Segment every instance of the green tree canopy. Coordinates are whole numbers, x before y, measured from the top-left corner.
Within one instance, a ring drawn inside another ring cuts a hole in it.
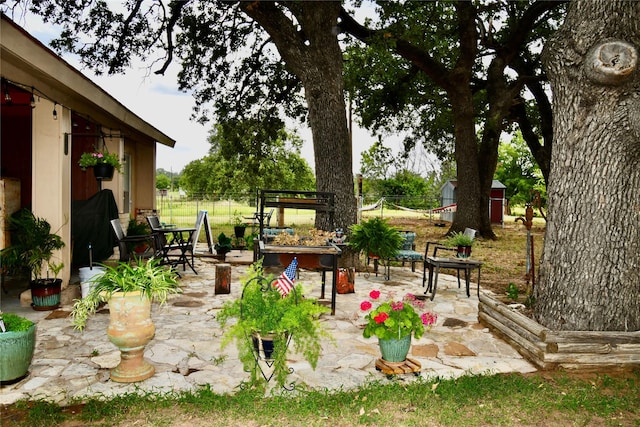
[[[167,175],[163,174],[157,174],[156,177],[156,189],[161,190],[166,190],[170,188],[171,184],[171,180]]]
[[[507,187],[506,192],[506,197],[509,201],[509,205],[522,205],[531,201],[532,193],[535,190],[540,190],[540,186],[544,188],[544,181],[540,184],[541,176],[541,172],[535,161],[531,152],[524,141],[520,132],[516,132],[515,136],[508,142],[502,142],[498,150],[498,165],[496,170],[495,177]]]
[[[263,121],[231,119],[214,127],[209,136],[210,149],[208,155],[201,159],[188,163],[183,172],[182,187],[191,194],[202,194],[233,197],[243,194],[255,194],[255,190],[261,188],[282,188],[296,190],[313,190],[315,186],[313,171],[300,154],[302,142],[298,136],[286,132],[281,122],[270,118]],[[267,126],[280,126],[275,139],[269,139],[271,132]]]
[[[500,137],[516,121],[526,124],[525,138],[542,147],[545,169],[549,164],[546,154],[550,153],[550,109],[537,117],[546,119],[547,127],[539,126],[531,116],[518,117],[532,111],[523,104],[521,93],[530,83],[538,88],[544,79],[539,66],[539,44],[553,29],[562,10],[560,2],[529,1],[517,2],[484,2],[461,1],[426,2],[396,2],[376,1],[378,17],[360,26],[345,10],[341,27],[367,46],[352,46],[349,51],[345,81],[365,125],[375,129],[407,131],[406,149],[420,142],[443,160],[448,153],[454,152],[458,171],[458,210],[451,229],[457,232],[469,227],[479,230],[484,237],[494,237],[487,209],[493,176],[497,162]],[[541,146],[536,131],[546,130],[545,144]]]

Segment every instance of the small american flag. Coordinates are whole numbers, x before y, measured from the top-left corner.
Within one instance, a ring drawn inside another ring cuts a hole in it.
[[[281,275],[275,282],[275,286],[282,296],[283,298],[293,289],[296,273],[298,263],[296,258],[294,258],[288,267],[284,271]]]

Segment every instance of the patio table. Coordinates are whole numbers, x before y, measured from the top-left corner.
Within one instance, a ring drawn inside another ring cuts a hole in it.
[[[480,277],[480,271],[483,263],[479,261],[470,259],[441,257],[430,256],[425,258],[423,272],[423,287],[425,287],[426,279],[426,271],[429,271],[428,285],[425,291],[425,295],[431,292],[430,300],[434,299],[437,287],[438,275],[441,268],[454,269],[458,272],[458,285],[460,288],[460,272],[462,269],[465,273],[465,279],[467,296],[470,297],[470,276],[472,270],[477,269],[478,271],[477,293],[479,297]],[[435,279],[434,276],[434,269],[435,271]]]
[[[197,229],[194,227],[174,227],[163,227],[154,229],[153,232],[159,234],[161,244],[160,248],[162,261],[167,264],[175,268],[179,264],[183,264],[183,270],[186,270],[186,265],[188,265],[196,275],[197,273],[187,254],[192,249],[191,244],[193,234]],[[179,251],[177,257],[169,253],[175,250]]]

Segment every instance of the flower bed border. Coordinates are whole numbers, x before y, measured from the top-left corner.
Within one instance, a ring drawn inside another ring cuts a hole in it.
[[[485,292],[481,292],[479,299],[478,320],[511,345],[524,357],[541,369],[546,370],[562,368],[566,369],[597,370],[605,368],[626,369],[640,366],[640,331],[630,332],[606,331],[555,331],[544,327],[532,319],[506,305]]]

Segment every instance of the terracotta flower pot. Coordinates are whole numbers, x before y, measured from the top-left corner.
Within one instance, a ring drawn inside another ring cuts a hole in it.
[[[144,380],[152,376],[155,372],[155,368],[144,359],[144,350],[147,343],[154,337],[155,327],[151,319],[151,301],[139,292],[133,292],[123,293],[119,292],[113,294],[108,302],[110,313],[110,321],[107,331],[108,339],[121,350],[121,360],[119,365],[111,371],[110,379],[117,382],[135,382]]]

